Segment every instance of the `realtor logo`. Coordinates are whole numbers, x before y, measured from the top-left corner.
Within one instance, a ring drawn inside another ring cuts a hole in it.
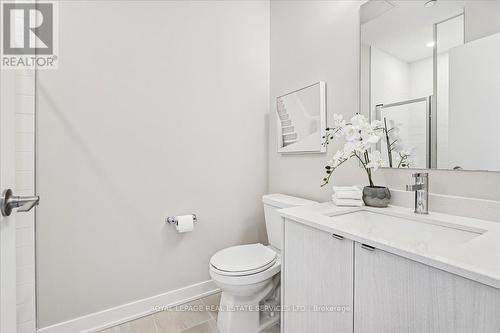
[[[51,1],[31,2],[33,1],[22,2],[2,1],[1,26],[3,31],[1,35],[2,41],[1,65],[2,69],[9,68],[25,68],[52,69],[57,67],[57,58],[56,51],[57,47],[56,38],[57,26],[56,3]]]

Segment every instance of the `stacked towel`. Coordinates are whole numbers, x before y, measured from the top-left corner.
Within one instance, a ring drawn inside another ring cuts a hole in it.
[[[363,205],[362,196],[362,190],[355,186],[334,186],[333,188],[334,192],[332,196],[332,200],[336,206],[351,206],[358,207]]]

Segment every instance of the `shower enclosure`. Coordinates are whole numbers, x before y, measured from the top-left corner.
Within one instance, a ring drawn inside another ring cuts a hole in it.
[[[371,119],[376,119],[381,121],[385,124],[392,124],[395,128],[388,130],[398,131],[398,139],[391,141],[392,146],[399,145],[400,149],[410,153],[410,167],[415,168],[430,168],[435,164],[436,158],[436,123],[432,114],[432,96],[429,96],[420,98],[395,102],[387,104],[380,104],[375,107],[375,112]],[[387,140],[382,140],[377,144],[379,149],[382,153],[387,166],[392,167],[402,167],[397,163],[392,163],[393,158],[397,158],[397,156],[389,156],[387,144]]]

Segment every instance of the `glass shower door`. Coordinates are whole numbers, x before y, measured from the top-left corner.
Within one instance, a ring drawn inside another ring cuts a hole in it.
[[[387,166],[395,168],[405,167],[416,168],[429,168],[432,162],[432,154],[436,151],[433,149],[432,132],[433,123],[431,117],[431,110],[432,96],[425,97],[388,104],[381,104],[376,106],[376,119],[380,120],[386,124],[391,135],[389,140],[381,140],[378,148],[382,153]],[[399,154],[399,152],[409,153],[408,165],[401,163],[402,158]],[[395,147],[399,147],[396,153]]]

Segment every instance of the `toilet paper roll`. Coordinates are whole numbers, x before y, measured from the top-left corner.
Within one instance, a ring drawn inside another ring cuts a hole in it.
[[[193,216],[192,214],[190,215],[186,215],[178,216],[177,219],[177,223],[176,228],[179,234],[180,233],[191,232],[194,228],[194,223]]]

